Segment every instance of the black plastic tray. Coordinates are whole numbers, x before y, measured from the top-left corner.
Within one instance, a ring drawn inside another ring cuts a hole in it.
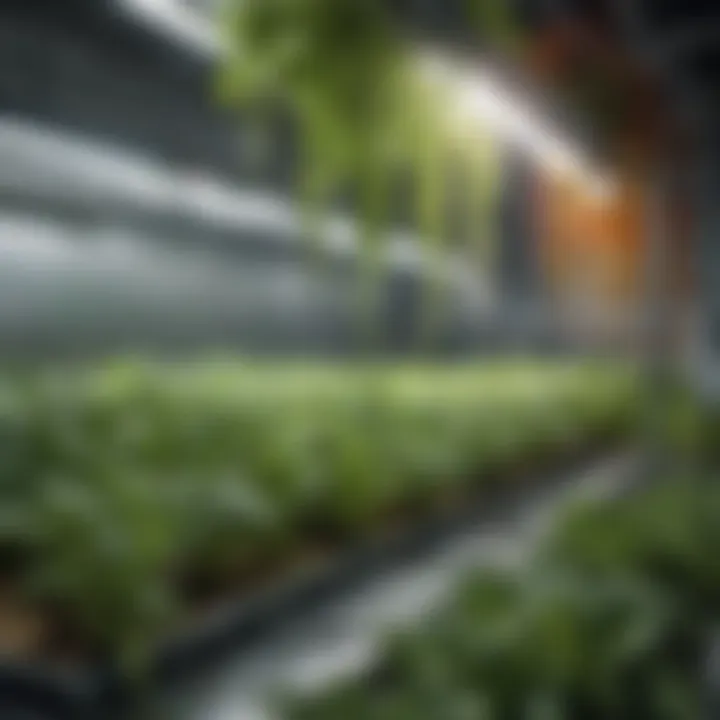
[[[189,677],[226,656],[261,641],[284,622],[290,621],[306,610],[357,587],[362,581],[421,557],[440,544],[464,533],[479,523],[498,519],[552,487],[572,482],[579,472],[609,455],[613,448],[595,449],[573,454],[552,464],[552,469],[527,474],[526,478],[482,488],[461,507],[441,513],[420,525],[387,538],[371,540],[341,551],[326,563],[294,573],[260,592],[245,597],[203,618],[189,631],[175,636],[158,648],[153,657],[148,685],[152,687]],[[72,671],[62,671],[50,667],[0,664],[0,719],[5,720],[103,720],[136,716],[130,709],[138,698],[109,664],[90,666]]]

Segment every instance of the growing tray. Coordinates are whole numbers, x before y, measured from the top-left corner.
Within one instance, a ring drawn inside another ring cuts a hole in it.
[[[347,592],[376,575],[390,571],[418,558],[483,522],[499,520],[523,503],[529,503],[552,487],[571,483],[579,472],[618,449],[616,445],[577,451],[550,463],[545,468],[518,474],[512,481],[481,487],[461,504],[438,512],[420,523],[392,534],[371,538],[340,550],[321,563],[299,569],[258,591],[227,603],[203,616],[189,629],[171,637],[157,648],[153,655],[145,689],[191,677],[231,653],[236,654],[259,643],[283,623],[298,617],[302,612]],[[51,666],[0,663],[0,719],[5,720],[104,720],[136,716],[132,709],[138,699],[138,691],[127,685],[111,663],[92,664],[74,669],[61,669]]]

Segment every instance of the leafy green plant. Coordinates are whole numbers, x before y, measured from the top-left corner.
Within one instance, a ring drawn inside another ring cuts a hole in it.
[[[10,388],[0,411],[0,436],[9,451],[0,481],[3,516],[0,526],[0,548],[19,547],[25,557],[23,580],[27,593],[64,618],[83,637],[135,668],[152,645],[186,616],[200,587],[243,588],[302,559],[317,540],[353,542],[385,529],[384,524],[399,514],[419,521],[449,498],[482,489],[497,473],[538,457],[538,450],[556,457],[606,433],[608,418],[627,413],[631,384],[623,368],[545,364],[443,368],[402,365],[376,368],[371,399],[363,367],[229,362],[164,363],[119,362],[36,375]],[[624,437],[628,428],[616,428],[616,437]]]
[[[720,492],[716,483],[697,480],[668,482],[628,497],[573,507],[526,566],[477,571],[465,582],[452,601],[421,626],[389,640],[376,665],[362,677],[346,680],[316,697],[291,701],[284,709],[284,717],[315,720],[348,715],[355,720],[410,717],[431,720],[443,718],[566,718],[680,720],[702,717],[702,666],[710,635],[718,620],[720,581],[716,556]]]
[[[429,344],[435,336],[443,298],[442,281],[433,265],[448,238],[447,216],[447,167],[451,164],[464,168],[471,181],[466,184],[474,213],[471,224],[472,241],[486,243],[493,230],[488,198],[494,197],[499,178],[498,154],[483,129],[464,129],[447,88],[423,71],[422,54],[395,20],[383,0],[246,0],[230,3],[222,25],[226,51],[217,82],[220,96],[227,104],[239,104],[261,119],[277,112],[288,113],[299,127],[298,194],[311,218],[310,236],[316,241],[321,217],[342,192],[354,197],[363,251],[358,303],[363,337],[371,343],[377,328],[376,305],[381,277],[380,268],[393,215],[392,199],[401,180],[412,191],[418,227],[428,245],[426,306],[421,340]]]

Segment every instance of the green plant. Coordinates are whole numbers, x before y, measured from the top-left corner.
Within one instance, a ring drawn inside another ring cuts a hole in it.
[[[0,547],[19,547],[25,557],[23,579],[28,595],[61,613],[80,634],[135,667],[155,642],[186,616],[196,586],[246,588],[256,576],[297,563],[316,541],[356,541],[383,529],[387,519],[400,514],[419,519],[448,498],[482,489],[499,472],[544,454],[556,457],[606,433],[608,420],[626,413],[633,382],[622,368],[547,364],[487,365],[446,368],[401,365],[375,368],[372,397],[368,397],[364,367],[301,364],[257,365],[247,362],[158,363],[121,361],[63,372],[43,372],[11,386],[0,409],[0,435],[8,450],[0,487],[5,518],[0,523]],[[627,428],[615,428],[616,437],[626,436]]]
[[[335,717],[439,720],[443,718],[563,718],[683,720],[702,716],[702,665],[711,631],[717,623],[720,579],[716,557],[720,492],[716,483],[697,480],[677,480],[625,497],[573,508],[525,566],[475,572],[463,585],[454,599],[423,625],[390,640],[376,665],[362,677],[346,680],[316,698],[289,701],[283,716],[303,720],[323,720]]]
[[[443,288],[435,266],[436,250],[441,252],[448,238],[447,215],[447,171],[450,164],[463,168],[472,181],[466,184],[473,215],[470,225],[473,242],[487,243],[493,232],[490,204],[499,183],[499,154],[482,128],[467,129],[445,84],[425,72],[424,49],[416,47],[382,0],[246,0],[231,3],[222,25],[226,51],[217,86],[224,102],[248,108],[259,121],[279,110],[288,113],[299,128],[298,193],[310,215],[310,236],[317,241],[319,218],[333,203],[339,192],[349,192],[355,201],[363,260],[358,299],[364,337],[372,343],[377,321],[374,309],[381,277],[380,268],[393,215],[392,199],[401,179],[413,191],[416,223],[428,245],[427,298],[421,339],[427,343],[433,340],[442,306]]]

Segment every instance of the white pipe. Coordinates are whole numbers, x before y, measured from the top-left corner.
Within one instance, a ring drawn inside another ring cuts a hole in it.
[[[255,231],[265,233],[278,243],[297,244],[302,242],[303,215],[295,203],[282,196],[239,187],[212,175],[192,173],[150,161],[119,147],[90,141],[82,136],[24,121],[0,120],[0,190],[43,201],[61,199],[91,210],[102,206],[192,219],[241,234]],[[386,262],[395,269],[417,272],[428,266],[427,252],[420,238],[412,233],[396,229],[388,237]],[[359,252],[358,225],[351,217],[336,214],[323,221],[322,240],[327,250],[336,256],[351,257]],[[467,265],[438,254],[432,263],[438,272],[446,272],[456,279],[467,276]],[[485,285],[485,279],[475,274],[474,281],[479,285]],[[16,251],[35,255],[37,249],[28,248]]]

